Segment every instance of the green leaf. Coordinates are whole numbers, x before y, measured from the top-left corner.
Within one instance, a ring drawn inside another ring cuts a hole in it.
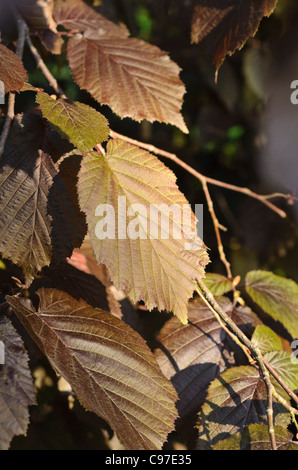
[[[104,116],[89,106],[79,102],[73,102],[61,98],[56,100],[45,93],[38,92],[36,100],[40,105],[43,116],[58,130],[62,137],[66,138],[76,147],[82,152],[87,152],[93,149],[96,145],[108,139],[109,130],[107,121]]]
[[[232,290],[233,289],[233,285],[231,281],[226,277],[222,275],[214,273],[207,273],[205,278],[204,281],[205,284],[212,293],[213,295],[218,296],[222,295]]]
[[[292,361],[291,354],[285,351],[271,351],[264,355],[265,359],[273,366],[276,371],[282,378],[287,385],[293,390],[298,390],[298,364]]]
[[[211,383],[206,400],[199,415],[198,427],[199,431],[198,449],[208,449],[220,440],[230,436],[244,429],[244,427],[250,424],[267,424],[267,390],[264,382],[260,377],[258,370],[250,366],[241,366],[229,369],[223,373]],[[285,426],[289,424],[289,414],[285,408],[279,403],[274,400],[273,405],[274,421],[276,425]],[[288,402],[288,398],[283,389],[273,379],[272,382],[278,393]]]
[[[194,9],[191,34],[192,43],[200,43],[207,53],[212,57],[217,69],[221,66],[227,54],[231,55],[238,49],[242,47],[250,36],[254,36],[258,29],[260,22],[264,16],[269,16],[274,10],[277,0],[245,0],[240,2],[236,0],[198,0]]]
[[[213,450],[272,450],[271,439],[268,430],[268,425],[252,424],[245,428],[242,432],[238,433],[231,437],[220,441],[213,446]],[[278,450],[298,450],[298,443],[293,441],[290,433],[285,429],[279,426],[274,427],[277,449]]]
[[[30,283],[37,273],[51,262],[52,258],[56,260],[70,256],[73,248],[80,245],[84,237],[85,222],[68,189],[61,174],[52,160],[51,155],[56,153],[56,145],[63,146],[59,137],[57,141],[44,125],[43,120],[36,114],[18,115],[12,126],[1,161],[0,178],[0,251],[4,257],[23,268],[26,284]]]
[[[27,79],[27,74],[22,62],[20,58],[13,52],[2,44],[0,44],[0,79],[4,84],[4,92],[16,91],[20,91],[22,88],[24,83]]]
[[[83,160],[79,176],[78,191],[81,208],[86,214],[90,238],[97,262],[105,264],[115,286],[126,293],[133,302],[144,301],[148,309],[156,308],[174,312],[183,322],[187,322],[187,302],[196,288],[196,280],[204,276],[204,268],[208,261],[204,245],[196,234],[196,219],[189,209],[189,222],[184,220],[183,226],[170,209],[173,204],[181,216],[184,204],[189,208],[187,201],[177,187],[175,175],[154,156],[139,148],[119,140],[110,140],[107,146],[107,153],[103,156],[95,152],[88,154]],[[97,206],[102,210],[104,204],[108,204],[109,213],[108,218],[96,216]],[[166,237],[162,232],[164,221],[168,224]],[[181,239],[174,237],[174,230],[180,233]],[[187,250],[190,241],[192,241],[191,249]],[[106,219],[108,224],[103,225]],[[131,209],[130,215],[126,214]]]
[[[279,321],[288,331],[293,337],[298,337],[298,286],[294,281],[275,275],[270,272],[258,270],[259,271],[252,271],[247,274],[245,282],[246,286],[246,290],[250,297],[267,313],[274,319]]]
[[[263,354],[270,351],[282,351],[283,347],[282,342],[278,335],[270,328],[264,325],[258,325],[255,330],[251,339],[254,346],[260,349],[260,352]]]
[[[82,300],[78,301],[63,292],[52,289],[40,289],[38,293],[40,300],[39,308],[36,312],[29,299],[25,298],[8,297],[7,300],[21,321],[46,354],[55,370],[69,382],[81,403],[87,410],[95,412],[109,423],[125,447],[132,450],[153,450],[160,449],[164,442],[168,433],[174,429],[174,422],[177,417],[175,405],[177,397],[172,385],[162,374],[150,350],[143,339],[127,325],[111,314],[99,309],[94,309]]]
[[[0,365],[0,450],[4,450],[8,449],[12,438],[17,435],[22,435],[26,433],[29,422],[29,415],[28,406],[35,404],[35,395],[33,383],[28,364],[28,355],[24,348],[22,340],[8,318],[4,317],[0,317],[0,347],[2,352],[2,344],[4,344],[4,365]]]
[[[151,122],[156,121],[168,123],[176,126],[184,132],[189,133],[180,112],[183,102],[185,88],[179,77],[180,69],[178,65],[170,59],[168,54],[157,47],[135,38],[130,38],[127,29],[114,24],[81,1],[68,0],[64,2],[59,1],[55,9],[54,15],[57,22],[67,28],[79,30],[83,33],[72,37],[68,43],[67,55],[70,67],[75,80],[80,87],[87,90],[99,103],[108,105],[117,114],[122,118],[129,117],[137,121],[145,119]]]

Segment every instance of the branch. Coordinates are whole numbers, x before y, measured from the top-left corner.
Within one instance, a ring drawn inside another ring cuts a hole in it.
[[[180,159],[174,154],[163,150],[151,145],[135,140],[111,130],[109,135],[113,138],[118,138],[134,145],[136,145],[144,149],[157,155],[162,156],[171,160],[201,181],[212,185],[217,186],[233,191],[244,194],[258,200],[281,217],[286,219],[287,214],[282,210],[268,200],[278,196],[293,202],[293,197],[289,194],[277,193],[266,195],[261,195],[252,191],[249,188],[241,187],[220,181],[203,175]]]
[[[9,133],[12,122],[14,118],[15,96],[15,92],[10,92],[8,100],[8,107],[6,116],[3,128],[0,139],[0,159],[3,154],[5,146]],[[16,13],[17,24],[18,28],[18,38],[15,52],[18,57],[22,58],[25,41],[26,34],[27,30],[27,26],[20,16]]]

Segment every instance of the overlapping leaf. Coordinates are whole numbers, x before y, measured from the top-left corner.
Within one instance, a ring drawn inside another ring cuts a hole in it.
[[[0,80],[4,83],[4,92],[15,91],[19,91],[23,88],[24,83],[27,79],[27,74],[22,62],[20,58],[13,52],[2,44],[0,44]]]
[[[235,358],[239,364],[244,358],[240,356],[238,348],[235,343],[230,341],[229,336],[222,328],[208,307],[199,298],[189,303],[188,312],[189,321],[188,325],[183,325],[175,318],[170,319],[162,329],[157,339],[157,346],[155,350],[155,356],[160,367],[165,376],[171,379],[179,396],[178,407],[180,420],[177,424],[180,434],[188,439],[192,438],[196,416],[206,397],[208,387],[218,374],[235,364]],[[257,321],[255,315],[250,311],[233,310],[231,301],[223,296],[217,299],[222,308],[229,314],[235,323],[247,333],[247,328]]]
[[[253,424],[245,428],[244,432],[238,433],[231,437],[220,441],[213,446],[213,450],[272,450],[271,439],[268,430],[268,425]],[[278,426],[274,427],[277,449],[278,450],[298,450],[298,443],[293,441],[292,435],[285,428]]]
[[[169,56],[157,47],[135,38],[129,38],[127,30],[112,23],[96,12],[81,1],[59,0],[54,14],[58,23],[68,28],[75,28],[84,33],[75,36],[68,42],[68,61],[75,80],[81,88],[86,89],[99,103],[109,105],[115,113],[122,117],[130,117],[138,121],[146,119],[151,122],[159,121],[175,125],[184,132],[188,131],[180,112],[185,91],[184,86],[179,77],[180,69],[176,63],[170,60]]]
[[[217,442],[230,436],[244,429],[244,427],[250,424],[266,424],[267,420],[267,392],[265,384],[261,378],[257,369],[250,366],[231,367],[212,382],[208,390],[207,398],[199,415],[198,428],[199,432],[198,449],[208,449]],[[285,407],[274,400],[273,405],[274,420],[275,424],[285,427],[289,424],[289,415]],[[272,380],[274,386],[280,395],[288,402],[288,397],[278,384]]]
[[[259,26],[261,19],[265,16],[269,16],[274,10],[277,0],[196,0],[196,4],[193,15],[191,37],[193,43],[201,43],[213,60],[218,70],[224,59],[227,54],[232,54],[238,49],[242,47],[250,36],[254,36]]]
[[[2,159],[0,178],[0,250],[3,256],[22,267],[28,284],[42,267],[49,265],[52,258],[60,259],[70,255],[74,247],[80,245],[84,236],[84,221],[78,209],[74,204],[71,196],[49,153],[55,153],[56,142],[51,141],[51,131],[49,134],[40,117],[34,114],[29,114],[22,116],[18,116],[12,127]]]
[[[91,307],[83,301],[78,301],[63,292],[52,289],[40,289],[38,293],[40,300],[39,310],[36,312],[29,299],[9,297],[8,301],[25,326],[46,354],[56,371],[68,381],[84,407],[102,417],[110,424],[125,447],[133,450],[160,449],[168,433],[172,431],[177,412],[174,405],[177,397],[173,387],[162,374],[151,352],[142,338],[124,323],[109,313]]]
[[[90,153],[83,160],[79,177],[78,190],[81,209],[86,213],[90,237],[97,262],[105,264],[116,287],[125,292],[135,302],[143,299],[148,309],[156,308],[174,312],[184,323],[187,319],[187,301],[192,296],[196,286],[196,279],[200,279],[204,274],[204,268],[208,260],[204,244],[196,235],[195,218],[192,212],[189,222],[183,218],[183,225],[176,214],[181,215],[185,206],[189,209],[188,203],[176,185],[176,176],[154,156],[143,150],[119,140],[110,140],[107,146],[107,153],[103,156],[96,152]],[[163,225],[166,220],[168,224],[164,237]],[[107,220],[104,216],[103,210],[107,211]],[[192,244],[188,251],[190,240]]]
[[[278,276],[266,271],[259,270],[249,272],[246,277],[246,290],[250,297],[268,314],[274,319],[279,321],[288,331],[294,338],[298,336],[298,286],[294,281]]]
[[[280,376],[289,387],[293,390],[298,390],[298,366],[297,362],[293,362],[291,356],[292,355],[285,351],[270,351],[272,352],[267,352],[264,356],[266,360],[267,360]]]
[[[28,406],[35,404],[35,396],[33,383],[28,365],[28,357],[20,337],[12,325],[9,319],[5,317],[0,317],[0,340],[4,346],[4,365],[0,365],[0,450],[5,450],[9,448],[11,440],[14,436],[25,434],[29,423],[29,417]]]
[[[76,147],[82,152],[88,152],[98,144],[108,139],[109,130],[107,121],[102,114],[89,106],[79,102],[71,102],[70,100],[60,99],[55,100],[45,93],[38,93],[36,99],[40,106],[43,116],[48,119],[51,124],[58,130],[62,137],[66,138]]]

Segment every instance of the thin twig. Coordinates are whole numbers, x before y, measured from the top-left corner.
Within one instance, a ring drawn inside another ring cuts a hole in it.
[[[9,133],[12,122],[14,118],[15,96],[15,92],[10,92],[8,99],[8,107],[6,116],[3,128],[0,139],[0,158],[2,157],[6,143]],[[23,54],[24,47],[26,34],[27,30],[27,26],[19,15],[17,15],[18,37],[16,48],[16,55],[21,58]]]
[[[187,164],[176,155],[158,148],[152,145],[141,142],[118,133],[114,131],[110,130],[110,136],[113,138],[118,138],[134,145],[136,145],[148,151],[164,157],[173,161],[178,165],[183,168],[202,182],[204,181],[212,185],[217,186],[233,191],[244,194],[261,202],[281,217],[286,219],[287,215],[285,212],[269,201],[269,199],[276,197],[277,193],[266,195],[261,195],[249,189],[250,188],[241,187],[227,183],[205,176]],[[278,193],[279,197],[292,201],[293,197],[288,194]]]
[[[38,51],[33,44],[29,35],[30,34],[27,34],[26,39],[27,44],[36,62],[37,66],[41,71],[49,83],[57,94],[61,97],[65,99],[67,99],[67,97],[64,92],[60,87],[57,81],[50,71],[49,70]]]
[[[202,183],[203,190],[207,201],[209,212],[211,216],[216,237],[217,241],[218,250],[220,258],[226,269],[228,279],[232,279],[232,274],[230,264],[227,259],[225,253],[220,233],[220,225],[215,213],[213,205],[213,202],[211,198],[206,180],[204,179]]]

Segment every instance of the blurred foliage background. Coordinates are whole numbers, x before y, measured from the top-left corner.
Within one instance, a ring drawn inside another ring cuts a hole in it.
[[[291,0],[280,0],[274,14],[268,19],[264,19],[256,36],[250,39],[242,50],[227,58],[219,72],[217,85],[214,79],[215,70],[210,59],[205,56],[199,45],[190,45],[190,25],[193,2],[189,0],[95,0],[87,2],[112,20],[125,22],[132,35],[156,45],[169,53],[182,69],[181,76],[187,91],[182,112],[190,132],[187,136],[176,128],[158,123],[137,123],[129,119],[122,120],[112,113],[108,107],[98,105],[87,92],[80,90],[74,82],[66,60],[65,52],[59,56],[50,55],[36,42],[49,68],[69,97],[91,105],[107,117],[113,130],[177,154],[180,158],[205,175],[222,181],[249,188],[261,194],[279,191],[294,194],[298,187],[297,141],[298,137],[298,107],[290,104],[291,82],[298,79],[298,3]],[[222,233],[224,247],[234,276],[244,277],[250,269],[265,269],[298,281],[298,254],[297,233],[298,203],[291,205],[281,198],[273,201],[290,215],[285,221],[259,202],[238,193],[211,186],[210,191],[218,219],[228,230]],[[57,378],[47,362],[25,334],[27,349],[30,355],[38,394],[38,406],[32,407],[28,436],[14,438],[12,449],[92,449],[121,448],[107,425],[95,416],[84,411],[72,396],[63,380]],[[200,182],[170,161],[163,159],[164,163],[172,169],[177,176],[178,185],[191,204],[204,204],[204,240],[210,251],[211,262],[207,271],[226,274],[218,255],[215,234]],[[157,312],[148,312],[139,310],[138,314],[143,325],[142,333],[153,347],[155,334],[167,317]],[[25,48],[24,63],[29,73],[29,83],[53,93],[29,53]],[[0,27],[2,36],[14,40],[17,32],[6,16],[5,3],[0,3]],[[19,274],[1,261],[2,296],[11,291],[11,276]],[[18,95],[16,112],[35,108],[34,94],[30,92]],[[174,436],[169,445],[179,449],[179,436]]]

